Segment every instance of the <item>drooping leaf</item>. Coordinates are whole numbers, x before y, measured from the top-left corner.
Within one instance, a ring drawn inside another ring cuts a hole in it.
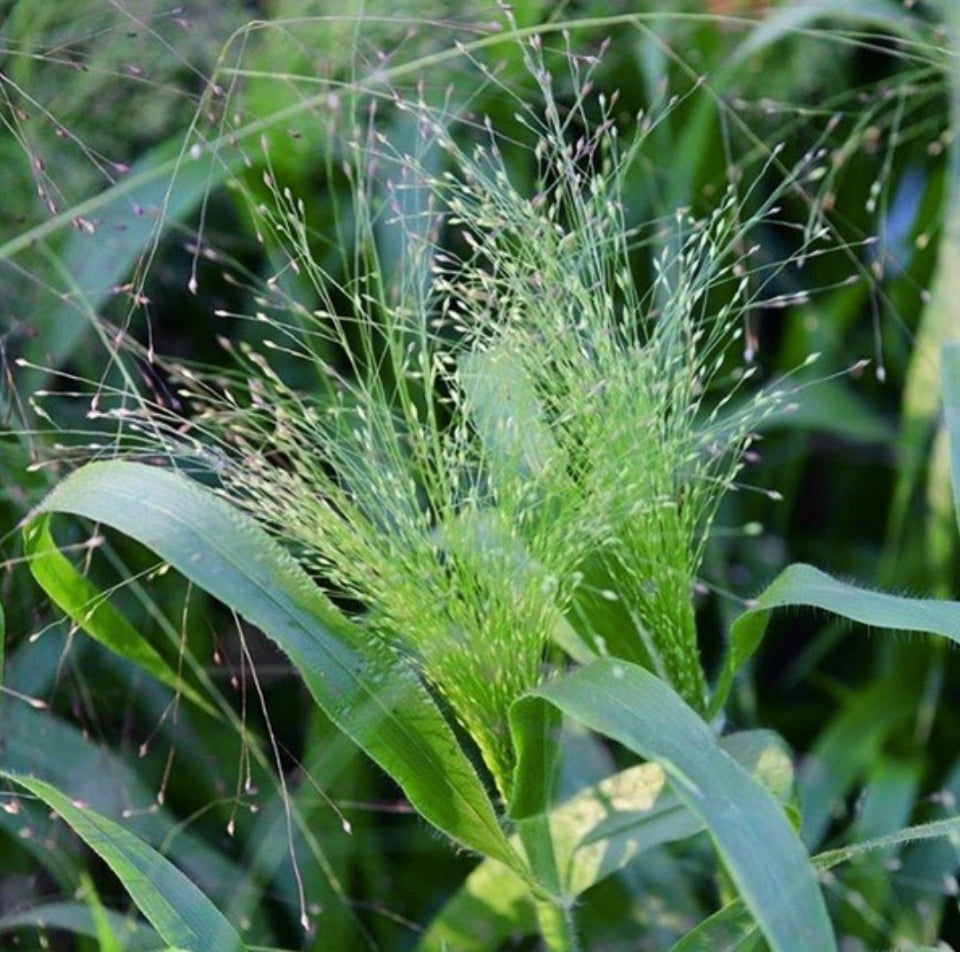
[[[904,8],[890,0],[865,0],[854,5],[840,7],[825,0],[809,0],[803,4],[789,5],[773,10],[763,18],[731,57],[731,65],[737,64],[787,37],[796,35],[798,31],[811,28],[817,20],[840,18],[844,23],[850,25],[878,27],[893,34],[913,38],[916,34],[917,21]]]
[[[637,665],[611,659],[602,659],[557,680],[544,684],[516,703],[511,710],[511,723],[522,767],[528,741],[537,750],[536,740],[526,737],[541,722],[528,709],[547,703],[663,767],[679,799],[705,824],[732,879],[771,944],[780,949],[835,949],[831,924],[807,854],[777,800],[724,750],[707,724],[662,681]]]
[[[754,601],[754,605],[740,616],[733,625],[728,653],[711,705],[711,713],[721,710],[730,690],[734,676],[757,649],[763,636],[773,609],[790,606],[805,606],[824,610],[871,627],[942,635],[955,642],[960,642],[960,603],[898,596],[874,591],[840,581],[809,565],[795,564],[788,567]]]
[[[583,790],[551,811],[550,824],[564,893],[575,898],[657,846],[692,836],[704,829],[703,821],[689,810],[672,789],[664,769],[656,762],[646,762],[618,772]],[[534,906],[527,883],[495,860],[481,862],[434,918],[420,938],[419,949],[489,950],[504,946],[508,938],[533,934],[537,928]],[[771,731],[749,731],[719,739],[723,748],[782,801],[789,797],[792,787],[792,762],[782,743]]]
[[[66,931],[83,937],[97,938],[97,927],[90,907],[80,902],[59,902],[39,905],[27,911],[14,912],[0,917],[0,932],[4,932],[27,929]],[[102,913],[114,935],[122,942],[122,949],[130,951],[162,949],[166,945],[156,931],[137,918],[104,908]]]
[[[297,564],[256,524],[209,491],[177,474],[130,461],[89,463],[60,484],[38,508],[38,513],[67,512],[101,522],[140,541],[181,573],[274,639],[295,664],[314,698],[331,719],[399,783],[416,809],[428,820],[463,845],[518,867],[520,862],[501,829],[485,789],[441,713],[415,674],[382,648],[370,644],[345,617],[334,608]]]
[[[122,883],[139,909],[170,947],[187,950],[244,949],[239,934],[200,890],[177,868],[146,843],[113,821],[87,808],[78,805],[56,788],[38,779],[3,770],[3,775],[42,800],[64,820],[87,845],[103,859]]]
[[[88,804],[98,813],[114,821],[124,819],[124,828],[155,848],[165,843],[179,822],[168,807],[156,804],[156,790],[122,754],[100,744],[77,727],[47,711],[37,710],[17,699],[9,697],[0,708],[0,742],[3,752],[3,767],[20,775],[38,777],[72,798]],[[209,897],[226,908],[228,901],[252,906],[264,883],[244,883],[241,866],[188,828],[173,837],[164,853]],[[62,889],[72,889],[78,876],[71,853],[60,846],[49,852],[44,849],[45,837],[25,837],[25,828],[37,826],[23,809],[19,814],[0,813],[0,827],[33,855],[35,865],[42,866]],[[180,742],[177,762],[182,770],[192,763],[184,742]],[[263,928],[263,912],[254,908],[248,918],[253,929]]]
[[[50,532],[50,516],[44,516],[32,522],[24,530],[24,548],[33,576],[53,602],[66,613],[74,624],[112,651],[141,668],[191,701],[209,714],[216,716],[216,710],[150,644],[109,601],[92,582],[80,573],[58,548]]]

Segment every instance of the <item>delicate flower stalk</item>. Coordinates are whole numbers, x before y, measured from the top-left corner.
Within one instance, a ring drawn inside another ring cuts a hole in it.
[[[396,103],[398,115],[410,114],[442,161],[394,154],[383,137],[357,149],[352,167],[361,259],[349,281],[337,283],[319,265],[304,206],[267,175],[275,205],[254,210],[289,254],[289,266],[321,305],[293,302],[288,321],[277,309],[284,282],[274,282],[255,320],[269,330],[262,349],[231,345],[240,373],[207,375],[182,367],[168,367],[191,421],[144,402],[136,415],[124,409],[121,425],[180,466],[213,463],[221,492],[272,530],[384,650],[401,653],[434,686],[476,744],[503,799],[510,800],[516,759],[508,727],[509,706],[544,677],[547,647],[563,625],[576,627],[595,652],[618,651],[649,666],[699,709],[706,705],[706,682],[698,650],[692,594],[706,536],[721,493],[732,484],[753,426],[770,405],[759,401],[734,414],[722,411],[737,391],[737,377],[720,402],[709,395],[732,341],[738,338],[749,285],[735,268],[745,229],[733,190],[705,222],[683,213],[651,236],[660,246],[654,288],[641,295],[630,264],[640,232],[628,228],[620,190],[650,123],[623,149],[602,96],[599,121],[572,144],[551,92],[548,74],[532,53],[531,65],[549,105],[537,140],[538,188],[527,196],[508,179],[493,133],[470,154],[460,150],[446,117],[422,104]],[[620,604],[635,629],[631,643],[579,610],[590,595]],[[406,238],[395,275],[382,274],[376,249],[384,227]],[[303,357],[310,386],[288,384],[270,354]],[[441,252],[436,243],[442,230],[456,235],[465,253]],[[584,115],[589,83],[579,76],[575,109]],[[416,213],[406,198],[419,195]]]

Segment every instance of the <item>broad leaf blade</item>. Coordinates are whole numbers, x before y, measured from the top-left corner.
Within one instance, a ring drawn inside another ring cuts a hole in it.
[[[627,769],[608,778],[557,808],[554,825],[559,843],[558,850],[565,859],[566,885],[572,894],[578,895],[629,863],[643,852],[663,844],[689,837],[705,829],[703,821],[689,810],[669,784],[666,771],[656,762],[646,762]],[[783,803],[787,803],[792,793],[794,766],[781,740],[770,731],[751,731],[719,738],[720,746]]]
[[[239,935],[212,903],[182,872],[151,847],[121,826],[92,810],[80,807],[56,788],[38,779],[4,771],[3,775],[41,799],[63,819],[87,845],[103,859],[122,883],[142,913],[171,947],[189,950],[221,949],[244,950]]]
[[[565,894],[574,898],[638,859],[644,852],[703,831],[704,823],[683,804],[670,787],[664,770],[654,762],[645,762],[616,773],[580,791],[549,814]],[[533,934],[538,929],[529,885],[498,862],[489,859],[477,867],[431,921],[418,943],[421,950],[488,950],[504,947],[509,938]],[[751,731],[720,738],[720,745],[782,801],[789,799],[793,778],[792,763],[782,741],[769,731]],[[754,919],[740,906],[751,929]]]
[[[181,573],[274,639],[296,665],[314,698],[332,720],[398,782],[417,811],[459,843],[517,867],[519,861],[503,833],[485,789],[438,708],[416,676],[389,653],[368,643],[350,622],[334,608],[297,564],[254,522],[205,489],[178,474],[132,462],[116,461],[87,464],[58,486],[38,508],[38,513],[68,512],[102,522],[140,541]]]
[[[621,743],[643,757],[657,761],[666,772],[678,797],[706,825],[735,884],[772,945],[779,949],[835,949],[831,925],[809,859],[776,799],[720,746],[710,727],[663,682],[637,665],[604,658],[540,688],[515,704],[510,714],[521,759],[525,748],[523,708],[548,702],[598,732]]]

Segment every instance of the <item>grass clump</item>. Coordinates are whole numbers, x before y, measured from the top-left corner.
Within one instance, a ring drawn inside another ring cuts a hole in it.
[[[806,869],[807,901],[796,903],[797,872],[823,837],[834,838],[841,819],[828,811],[862,781],[849,769],[849,744],[835,768],[845,780],[798,785],[805,846],[785,819],[791,757],[758,724],[782,725],[789,714],[763,656],[732,696],[729,723],[747,729],[722,739],[705,723],[725,709],[735,674],[753,656],[769,612],[786,603],[887,617],[877,594],[849,593],[807,566],[792,567],[738,618],[694,598],[701,572],[721,589],[752,594],[788,558],[787,535],[761,528],[763,501],[730,499],[720,522],[741,527],[710,538],[724,493],[741,485],[741,466],[793,385],[751,383],[763,364],[798,367],[807,353],[834,348],[831,365],[849,364],[867,348],[887,311],[884,269],[896,270],[895,210],[919,194],[899,181],[938,85],[911,81],[802,105],[794,80],[753,69],[794,48],[841,40],[873,49],[874,35],[800,29],[788,10],[748,22],[659,13],[524,26],[325,17],[254,23],[225,44],[189,129],[88,208],[109,210],[60,245],[37,245],[55,221],[16,237],[64,280],[58,313],[80,314],[97,335],[97,346],[50,371],[63,354],[40,333],[19,363],[52,387],[23,385],[41,418],[58,430],[52,456],[137,457],[188,474],[204,486],[138,464],[102,462],[70,476],[30,516],[26,556],[35,577],[68,618],[108,649],[122,681],[125,661],[174,688],[174,705],[158,690],[125,695],[124,731],[140,756],[170,740],[154,806],[204,803],[184,823],[241,846],[251,872],[290,859],[270,890],[329,946],[347,947],[330,927],[340,909],[342,934],[392,947],[406,899],[389,934],[365,933],[384,911],[361,907],[344,887],[389,876],[363,817],[394,812],[362,767],[341,789],[329,732],[342,731],[387,772],[410,807],[461,847],[487,858],[424,931],[420,942],[442,948],[478,945],[489,927],[505,942],[537,930],[552,949],[572,948],[580,931],[596,945],[720,946],[744,916],[731,906],[715,918],[717,867],[691,835],[705,826],[735,887],[772,948],[831,948],[813,869]],[[806,428],[894,446],[892,433],[862,407],[851,376],[794,417],[788,435],[805,467],[833,445],[807,442]],[[264,920],[259,886],[237,901],[238,873],[198,881],[244,930],[244,940],[271,946],[288,940]],[[233,716],[234,700],[216,690],[227,675],[240,709],[238,758],[224,761],[223,733],[198,730],[193,685]],[[77,551],[85,574],[63,561],[48,520],[54,512],[102,521]],[[305,731],[301,692],[286,692],[276,721],[276,680],[298,675],[322,714]],[[406,879],[423,895],[450,889],[450,869],[430,862]],[[162,620],[172,648],[157,656],[132,651]],[[792,487],[779,472],[786,440],[750,481]],[[493,928],[480,913],[459,923],[464,898],[511,915]],[[81,396],[90,432],[77,433],[62,399]],[[113,534],[131,536],[164,562],[161,572]],[[253,684],[264,716],[262,733],[246,725]],[[103,269],[97,250],[122,242],[124,260]],[[607,903],[634,910],[607,937]],[[939,201],[938,165],[922,173],[930,202]],[[276,641],[286,658],[265,654],[250,627]],[[633,36],[607,53],[597,31]],[[630,751],[646,763],[606,776]],[[592,733],[576,736],[570,722],[554,733],[558,711]],[[349,812],[351,823],[328,824],[326,806]],[[212,366],[153,353],[190,351]],[[889,720],[888,694],[867,700]],[[179,620],[170,599],[188,581]],[[831,291],[809,307],[811,285]]]
[[[608,99],[590,96],[589,68],[573,63],[574,103],[561,110],[536,41],[525,50],[526,65],[540,83],[546,113],[520,116],[534,139],[534,188],[528,192],[512,181],[490,123],[474,126],[472,148],[454,133],[463,119],[421,100],[396,100],[395,113],[421,130],[415,154],[398,152],[384,135],[352,136],[346,146],[359,253],[340,279],[322,265],[305,205],[269,173],[264,177],[274,201],[253,207],[258,227],[287,257],[253,315],[221,314],[265,328],[260,347],[230,344],[239,372],[208,374],[173,362],[166,367],[188,416],[147,401],[105,413],[175,462],[212,466],[221,492],[272,530],[385,650],[403,654],[441,694],[476,743],[503,799],[511,798],[515,760],[506,717],[510,704],[544,678],[553,638],[577,630],[587,655],[619,654],[653,669],[698,710],[706,708],[707,684],[697,642],[692,588],[721,493],[732,485],[755,425],[777,398],[738,402],[740,383],[752,374],[731,357],[749,299],[763,292],[743,253],[747,234],[770,210],[743,219],[742,198],[733,187],[705,219],[682,211],[650,228],[629,225],[623,185],[658,118],[642,117],[624,145]],[[582,609],[589,598],[620,604],[634,624],[633,638],[610,630]],[[386,236],[401,237],[396,272],[384,275],[380,252]],[[640,291],[634,276],[638,255],[652,260],[656,277],[649,291]],[[283,372],[292,354],[306,363],[296,385]],[[314,300],[311,307],[285,290],[291,276]]]

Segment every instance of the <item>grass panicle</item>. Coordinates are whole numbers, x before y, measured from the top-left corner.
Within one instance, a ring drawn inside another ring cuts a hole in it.
[[[164,453],[175,466],[213,470],[221,491],[284,540],[313,575],[383,646],[403,654],[435,686],[477,744],[503,798],[510,799],[515,758],[507,726],[508,707],[545,677],[548,645],[560,626],[574,623],[599,655],[609,652],[614,634],[583,626],[578,604],[589,595],[623,605],[636,630],[626,655],[647,665],[702,711],[708,694],[694,620],[693,590],[708,530],[722,492],[732,486],[755,426],[778,401],[777,391],[741,399],[741,385],[753,373],[734,357],[747,308],[763,295],[769,275],[750,269],[750,229],[775,212],[770,201],[749,218],[733,185],[706,218],[683,210],[651,227],[631,224],[623,187],[659,117],[640,117],[624,144],[612,101],[592,94],[588,65],[572,60],[574,102],[561,108],[537,42],[524,55],[547,106],[543,114],[521,113],[521,123],[535,137],[533,191],[513,183],[491,125],[419,99],[394,99],[393,119],[414,124],[418,143],[407,153],[355,121],[343,149],[354,198],[351,227],[357,250],[343,280],[323,265],[307,207],[267,167],[263,181],[273,200],[250,206],[258,231],[286,252],[252,316],[223,312],[225,319],[252,321],[265,330],[259,347],[222,338],[236,369],[212,373],[173,362],[163,365],[180,409],[120,394],[115,408],[94,413],[118,418],[117,452]],[[641,292],[633,276],[638,255],[653,262],[653,286]],[[274,356],[303,358],[300,381],[285,379]],[[394,271],[383,273],[384,244],[400,246]],[[472,124],[473,148],[451,130]]]

